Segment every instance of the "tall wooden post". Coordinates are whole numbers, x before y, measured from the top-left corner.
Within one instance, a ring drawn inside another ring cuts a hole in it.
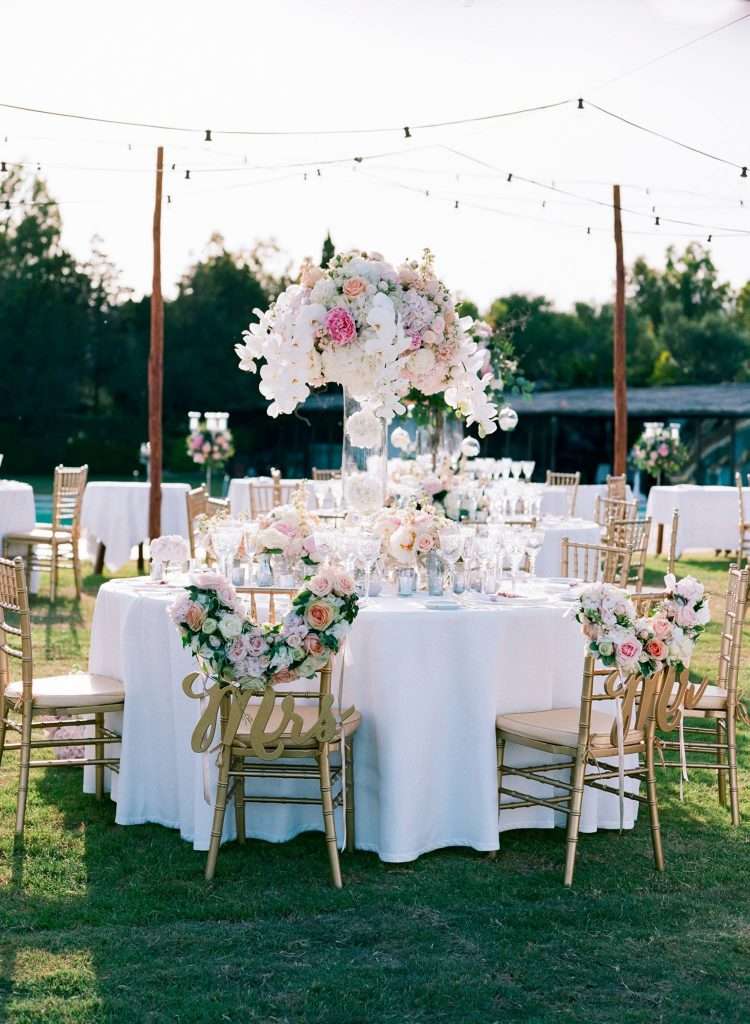
[[[620,185],[613,185],[614,233],[616,253],[616,290],[614,320],[613,355],[614,423],[613,471],[615,475],[625,474],[627,462],[627,399],[626,349],[625,286],[625,277],[620,198]]]
[[[153,222],[153,268],[150,325],[150,346],[148,370],[150,468],[149,523],[149,537],[153,539],[161,535],[161,491],[163,454],[162,431],[163,396],[163,352],[164,338],[163,305],[161,282],[161,219],[163,172],[163,146],[158,146],[157,153],[155,195]]]

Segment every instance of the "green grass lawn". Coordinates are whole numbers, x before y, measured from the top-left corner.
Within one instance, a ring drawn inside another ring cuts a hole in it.
[[[222,851],[216,881],[207,885],[202,876],[205,858],[169,830],[155,826],[118,828],[112,803],[82,795],[79,768],[33,774],[25,843],[13,850],[16,761],[8,756],[0,774],[0,1021],[29,1024],[109,1022],[327,1022],[339,1024],[402,1022],[589,1022],[593,1024],[745,1022],[750,1018],[750,826],[733,829],[716,799],[715,776],[694,771],[680,804],[674,771],[658,776],[667,871],[662,877],[653,872],[647,815],[627,834],[604,833],[581,837],[575,887],[562,887],[564,837],[561,830],[507,833],[496,860],[465,850],[437,851],[411,864],[388,866],[366,852],[343,858],[345,890],[330,889],[324,842],[311,834],[280,846],[250,841],[242,850],[232,843]],[[54,606],[39,598],[34,607],[37,671],[46,675],[86,665],[89,623],[100,578],[89,575],[80,607],[66,590]],[[713,596],[714,619],[720,619],[726,562],[683,560],[678,571],[702,578]],[[719,627],[713,625],[695,661],[696,673],[715,672]],[[741,730],[743,809],[750,815],[747,731]],[[742,680],[750,694],[750,635]],[[658,584],[663,563],[652,561],[649,582]]]

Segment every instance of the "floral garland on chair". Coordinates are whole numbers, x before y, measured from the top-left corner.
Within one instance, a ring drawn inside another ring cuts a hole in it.
[[[358,600],[351,577],[335,568],[320,569],[291,600],[291,608],[282,621],[273,625],[256,623],[251,620],[242,599],[224,577],[214,572],[199,573],[169,607],[169,614],[178,629],[184,647],[188,647],[201,663],[206,674],[223,686],[233,686],[242,691],[264,692],[269,686],[315,675],[327,664],[332,654],[337,652],[358,613]]]

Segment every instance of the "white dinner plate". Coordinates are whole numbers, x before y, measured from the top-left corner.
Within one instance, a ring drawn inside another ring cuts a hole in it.
[[[456,610],[462,608],[462,604],[456,600],[448,598],[433,598],[425,601],[424,606],[431,610]]]

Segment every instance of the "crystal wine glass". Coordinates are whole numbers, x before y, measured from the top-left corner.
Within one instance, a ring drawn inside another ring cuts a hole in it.
[[[530,482],[532,478],[534,472],[535,466],[535,461],[531,460],[526,460],[522,462],[522,472],[528,482]]]
[[[219,561],[219,572],[231,582],[232,566],[243,537],[243,531],[242,524],[225,522],[212,530],[212,544]]]
[[[364,593],[365,598],[369,597],[370,582],[372,570],[380,554],[381,544],[380,538],[376,534],[370,533],[361,533],[358,539],[357,548],[360,561],[363,563],[365,572]]]
[[[511,587],[513,592],[515,592],[516,579],[526,550],[526,544],[525,529],[516,528],[508,530],[507,537],[507,549],[511,565]]]
[[[447,588],[450,592],[453,588],[455,572],[454,567],[462,552],[464,539],[462,533],[457,529],[443,529],[438,532],[439,544],[439,554],[448,567],[448,573]]]
[[[545,533],[540,529],[529,529],[526,534],[526,547],[528,552],[530,564],[530,574],[533,578],[536,574],[536,564],[539,553],[543,545]]]
[[[515,481],[518,482],[520,478],[522,470],[523,463],[521,461],[511,460],[511,472]]]

